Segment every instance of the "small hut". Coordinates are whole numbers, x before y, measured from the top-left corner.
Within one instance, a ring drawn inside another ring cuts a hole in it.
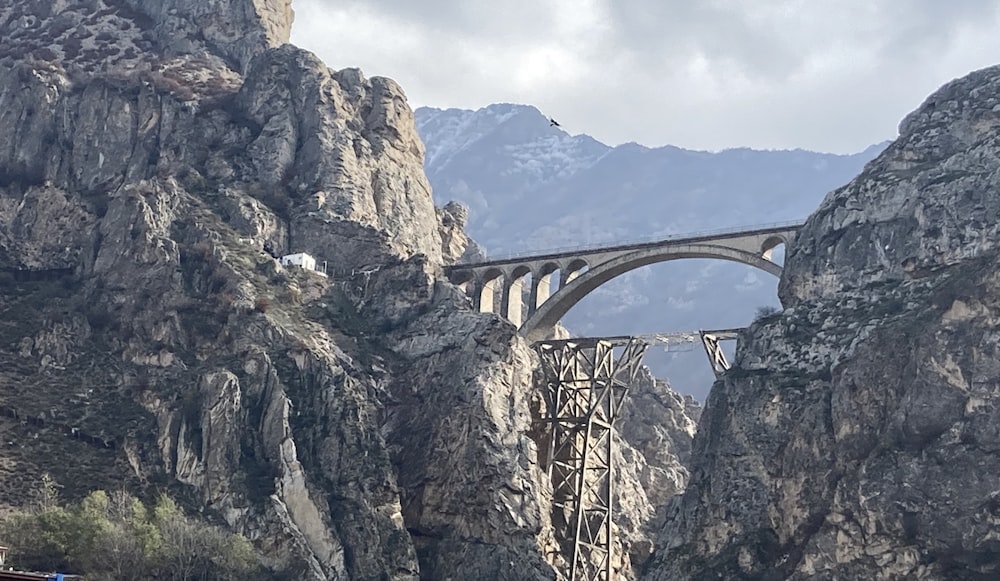
[[[325,261],[322,269],[317,269],[317,263],[314,257],[306,253],[297,253],[282,256],[279,260],[280,264],[285,267],[294,266],[311,271],[326,277],[325,268]]]

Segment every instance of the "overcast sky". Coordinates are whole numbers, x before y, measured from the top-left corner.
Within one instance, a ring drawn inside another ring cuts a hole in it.
[[[498,101],[531,104],[558,120],[569,133],[587,133],[610,145],[633,141],[652,146],[668,144],[712,151],[731,147],[798,148],[847,153],[895,136],[899,120],[941,84],[970,71],[1000,62],[1000,0],[293,0],[296,16],[292,42],[317,53],[331,68],[360,67],[367,76],[388,76],[400,82],[412,106],[478,108]]]

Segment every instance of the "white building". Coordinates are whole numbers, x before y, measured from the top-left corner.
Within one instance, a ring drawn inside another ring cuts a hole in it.
[[[282,256],[279,260],[280,264],[285,267],[296,266],[306,270],[314,271],[318,274],[325,276],[325,272],[316,269],[316,259],[307,253],[297,253]],[[324,271],[325,269],[325,262],[324,264]]]
[[[304,269],[311,270],[315,270],[316,264],[315,258],[308,254],[304,253],[293,254],[285,255],[280,258],[280,264],[283,266],[298,266]]]

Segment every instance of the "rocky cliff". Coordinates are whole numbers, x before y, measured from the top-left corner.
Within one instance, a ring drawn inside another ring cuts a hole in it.
[[[423,148],[401,89],[388,78],[365,78],[358,70],[331,71],[309,52],[285,44],[292,15],[287,0],[27,0],[0,5],[0,434],[0,504],[18,504],[43,473],[51,473],[68,497],[124,485],[140,493],[167,489],[197,510],[248,536],[282,579],[556,579],[562,564],[549,520],[549,486],[538,464],[533,432],[540,400],[533,386],[531,353],[507,322],[471,311],[469,301],[442,277],[442,265],[470,251],[459,208],[434,209],[422,165]],[[624,472],[632,509],[621,531],[630,557],[619,563],[622,576],[648,553],[648,528],[656,505],[684,484],[687,474],[680,465],[693,432],[692,406],[651,381],[636,394],[652,403],[634,415],[654,427],[623,433],[622,451],[639,469]],[[270,255],[304,251],[317,257],[329,275],[282,266]],[[664,453],[664,441],[678,442],[677,452]]]
[[[998,271],[1000,214],[1000,68],[994,66],[947,84],[900,124],[900,137],[850,184],[829,194],[801,231],[788,257],[780,291],[785,310],[758,322],[742,337],[735,368],[712,388],[693,447],[690,487],[673,506],[645,579],[859,579],[982,580],[1000,577],[1000,396]]]

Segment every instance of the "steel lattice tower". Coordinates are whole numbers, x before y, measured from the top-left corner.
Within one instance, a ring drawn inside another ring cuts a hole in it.
[[[610,581],[612,567],[614,474],[612,461],[614,444],[613,429],[629,387],[637,372],[648,343],[642,339],[629,337],[560,340],[536,343],[535,348],[540,355],[545,376],[546,421],[549,425],[546,464],[553,488],[553,523],[566,555],[570,556],[570,581]]]

